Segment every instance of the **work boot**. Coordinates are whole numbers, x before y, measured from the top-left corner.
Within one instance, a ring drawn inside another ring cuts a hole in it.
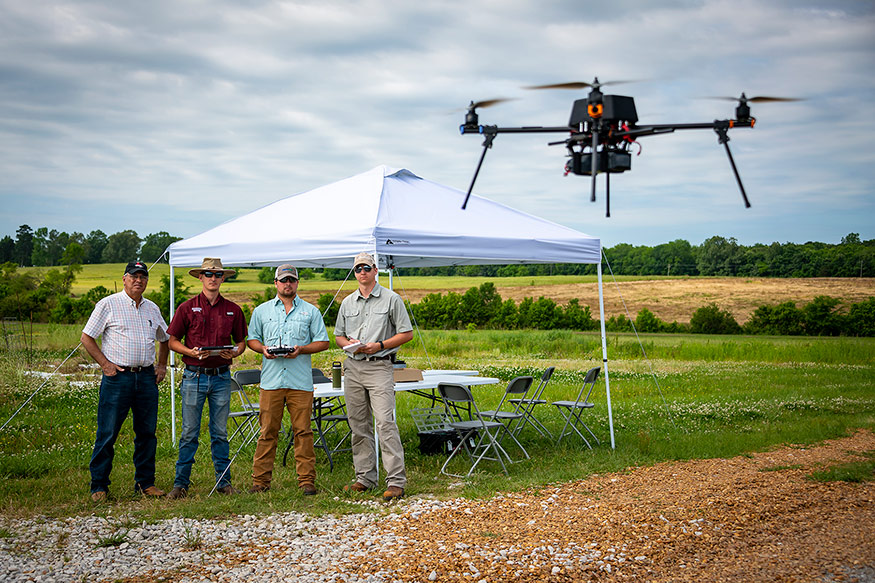
[[[351,485],[345,485],[343,489],[345,492],[349,492],[362,493],[367,492],[370,488],[364,485],[359,482],[356,482]]]
[[[404,488],[393,486],[389,486],[382,496],[384,501],[391,501],[400,498],[404,496],[405,492]]]
[[[108,499],[108,491],[96,491],[91,494],[91,502],[97,503],[106,502]]]
[[[311,496],[317,494],[317,488],[312,484],[303,484],[300,488],[304,496]]]
[[[167,493],[153,485],[146,488],[137,487],[137,492],[147,497],[155,498],[160,497],[164,497]]]
[[[229,484],[219,488],[217,490],[220,494],[229,495],[237,494],[238,490],[233,487],[233,486]]]
[[[170,492],[168,493],[166,497],[173,500],[180,499],[187,497],[187,489],[179,486],[174,486]]]
[[[251,494],[266,492],[270,489],[270,485],[255,484],[247,491]]]

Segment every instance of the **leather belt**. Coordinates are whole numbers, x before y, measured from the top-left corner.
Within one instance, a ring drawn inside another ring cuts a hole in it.
[[[391,360],[393,356],[389,355],[385,355],[383,356],[367,356],[360,360],[368,361],[385,360]]]
[[[230,368],[229,365],[213,368],[199,367],[191,365],[185,365],[185,370],[198,374],[202,374],[210,376],[214,376],[228,372]]]
[[[150,365],[148,366],[121,366],[122,371],[127,372],[135,373],[146,372],[152,372],[154,369],[154,365]]]

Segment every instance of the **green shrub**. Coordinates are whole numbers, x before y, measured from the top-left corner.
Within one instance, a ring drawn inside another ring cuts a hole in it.
[[[722,310],[715,304],[711,304],[697,309],[692,316],[690,322],[690,332],[700,334],[737,334],[741,332],[741,327],[734,318],[728,311]]]

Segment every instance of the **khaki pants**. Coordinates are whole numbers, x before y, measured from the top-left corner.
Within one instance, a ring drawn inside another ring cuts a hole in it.
[[[387,476],[387,485],[405,488],[407,482],[404,461],[404,452],[395,418],[395,399],[393,366],[390,360],[361,361],[348,358],[345,362],[344,392],[349,423],[352,434],[351,442],[356,480],[367,487],[376,487],[378,480],[378,471],[374,433],[374,419],[382,453],[382,460]]]
[[[294,442],[294,455],[299,486],[314,485],[316,476],[315,465],[314,440],[311,424],[311,414],[313,402],[313,391],[285,389],[266,390],[261,388],[259,395],[259,414],[260,432],[253,463],[253,486],[270,486],[278,442],[278,435],[282,422],[284,406],[289,411]]]

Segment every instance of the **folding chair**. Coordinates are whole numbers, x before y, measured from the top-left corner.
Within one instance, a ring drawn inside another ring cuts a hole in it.
[[[527,458],[529,457],[526,450],[516,438],[513,431],[515,423],[521,422],[524,418],[521,403],[517,402],[511,411],[502,409],[506,402],[510,403],[509,396],[518,395],[517,399],[524,399],[533,382],[533,377],[529,376],[518,376],[510,381],[502,398],[495,410],[482,411],[481,414],[484,418],[494,421],[500,421],[506,425],[508,431],[503,433],[502,436],[506,435],[510,437],[523,452]]]
[[[544,437],[553,440],[553,436],[547,428],[538,419],[534,417],[533,412],[536,406],[546,404],[546,400],[542,398],[543,392],[551,377],[556,367],[550,366],[544,372],[541,377],[539,384],[531,398],[524,397],[520,398],[509,399],[510,403],[519,405],[518,411],[523,415],[522,419],[517,423],[512,432],[514,436],[518,435],[527,424],[530,425]]]
[[[236,371],[231,377],[231,396],[232,400],[236,394],[240,402],[240,410],[232,410],[229,415],[229,419],[235,424],[235,429],[229,438],[229,442],[239,434],[244,437],[248,437],[243,432],[258,432],[260,428],[258,424],[259,407],[258,403],[252,403],[243,385],[254,385],[260,383],[260,370],[256,369]]]
[[[497,439],[497,434],[503,431],[508,432],[507,428],[502,422],[486,420],[481,414],[468,387],[460,384],[450,383],[438,383],[438,390],[449,410],[451,404],[463,404],[471,406],[472,419],[467,421],[450,421],[448,425],[456,431],[460,439],[459,444],[455,446],[440,470],[445,475],[456,477],[469,477],[474,471],[479,463],[485,459],[499,462],[505,474],[509,474],[502,457],[507,458],[508,462],[512,461]],[[449,473],[446,469],[450,463],[463,448],[468,455],[472,466],[465,475]],[[490,452],[495,457],[489,457]]]
[[[333,471],[333,454],[352,449],[343,447],[344,443],[351,437],[351,432],[348,427],[348,420],[345,403],[341,396],[318,399],[314,399],[311,419],[314,426],[314,448],[322,449],[326,453],[329,463],[330,471]],[[313,384],[332,382],[319,368],[312,368]],[[283,458],[283,466],[287,465],[287,458],[293,445],[293,436],[291,430]],[[334,432],[343,433],[339,441],[333,446],[329,444],[328,436]],[[345,425],[346,432],[343,431]]]
[[[591,449],[593,448],[582,432],[578,429],[578,425],[586,430],[593,438],[598,445],[598,439],[585,423],[582,418],[582,415],[585,410],[595,407],[589,400],[600,371],[600,367],[594,367],[588,371],[575,401],[558,401],[551,403],[556,406],[565,419],[565,424],[557,440],[557,446],[564,436],[576,433],[586,444]],[[586,396],[582,401],[581,399],[586,390]]]

